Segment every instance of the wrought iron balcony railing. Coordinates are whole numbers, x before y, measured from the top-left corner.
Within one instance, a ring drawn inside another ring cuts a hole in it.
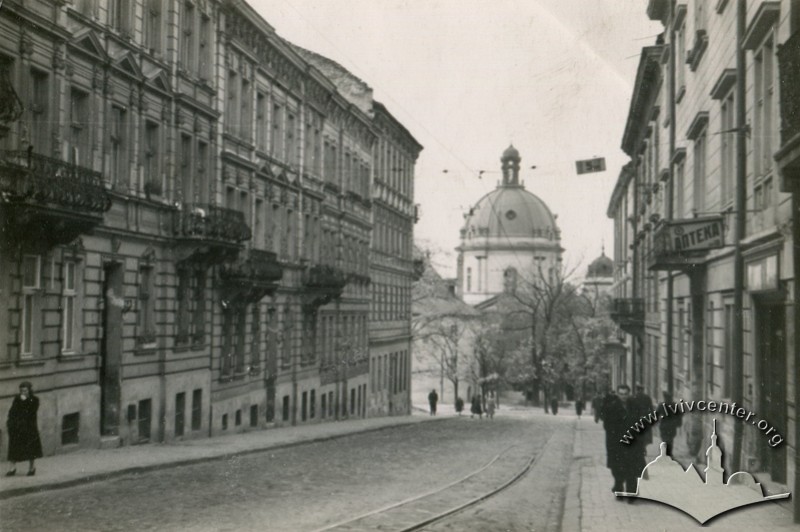
[[[341,296],[348,281],[348,275],[340,269],[330,265],[318,264],[310,267],[305,273],[304,280],[306,306],[310,308],[318,307],[324,305]]]
[[[204,204],[184,204],[174,213],[173,224],[173,233],[176,237],[185,239],[218,241],[237,244],[250,239],[252,235],[251,231],[242,212],[217,206]]]
[[[225,299],[234,299],[242,301],[257,301],[276,290],[283,274],[283,269],[275,253],[255,249],[251,249],[245,253],[240,253],[236,261],[222,266],[221,273],[225,295]]]
[[[0,156],[0,190],[6,203],[25,204],[63,208],[99,216],[110,208],[111,200],[99,172],[50,157],[26,151],[1,151]]]
[[[779,46],[777,53],[780,81],[781,142],[785,146],[792,139],[800,134],[800,31],[796,31],[789,39]]]

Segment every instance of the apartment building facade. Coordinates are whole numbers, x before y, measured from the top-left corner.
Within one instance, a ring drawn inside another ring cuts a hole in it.
[[[788,76],[795,80],[800,6],[794,1],[649,1],[647,15],[665,25],[655,45],[643,48],[621,147],[632,159],[621,171],[607,211],[614,220],[616,277],[613,316],[624,332],[624,349],[614,356],[616,382],[641,383],[657,402],[665,391],[675,400],[713,400],[738,404],[756,413],[781,435],[771,437],[731,416],[716,416],[722,439],[730,443],[726,455],[728,472],[745,469],[780,485],[797,486],[797,377],[795,251],[797,232],[793,230],[793,200],[786,169],[798,163],[790,141],[796,133],[796,98]],[[683,420],[689,451],[700,454],[703,430],[712,418],[692,415]]]
[[[375,232],[382,192],[375,178],[378,147],[386,143],[402,143],[404,172],[396,178],[398,217],[408,235],[413,229],[413,166],[422,146],[392,117],[393,131],[386,127],[388,113],[363,82],[349,86],[276,34],[275,29],[245,2],[132,0],[58,2],[6,1],[0,14],[0,142],[4,153],[0,165],[2,243],[0,295],[0,409],[7,408],[20,380],[30,380],[41,399],[40,426],[46,454],[84,447],[111,446],[209,436],[265,427],[410,411],[407,402],[390,411],[369,407],[383,352],[373,352],[373,255],[388,236]],[[398,249],[398,286],[412,277],[411,251]],[[391,385],[407,391],[410,373],[398,364]],[[407,306],[408,292],[396,290],[396,305]]]

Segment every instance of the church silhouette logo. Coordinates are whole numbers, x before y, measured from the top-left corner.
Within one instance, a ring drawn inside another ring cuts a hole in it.
[[[766,501],[789,498],[790,493],[764,496],[761,485],[748,472],[738,472],[731,474],[726,483],[723,482],[722,451],[717,445],[716,420],[711,437],[711,443],[706,452],[705,481],[692,463],[685,471],[682,466],[667,454],[666,443],[660,443],[660,455],[654,460],[646,465],[639,480],[636,493],[615,492],[615,496],[642,498],[667,504],[688,514],[702,524],[716,516],[733,509]]]

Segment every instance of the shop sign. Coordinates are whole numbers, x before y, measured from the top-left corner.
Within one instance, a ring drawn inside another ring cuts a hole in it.
[[[724,230],[723,217],[707,217],[682,220],[674,220],[667,222],[659,234],[659,251],[663,253],[678,253],[699,252],[724,247]]]

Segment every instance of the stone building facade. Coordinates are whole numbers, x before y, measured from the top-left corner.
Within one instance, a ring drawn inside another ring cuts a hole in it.
[[[728,443],[729,471],[744,469],[774,483],[797,486],[797,410],[796,279],[797,211],[793,204],[790,167],[797,166],[797,154],[791,155],[797,131],[797,35],[800,28],[800,5],[790,1],[649,1],[646,14],[664,24],[664,32],[653,46],[643,47],[622,146],[631,159],[621,172],[607,212],[615,222],[615,318],[626,333],[626,349],[616,354],[617,378],[628,383],[641,382],[653,398],[660,401],[664,391],[676,399],[734,402],[756,413],[780,434],[781,442],[731,416],[717,416],[722,439]],[[702,435],[712,419],[693,415],[683,421],[689,451],[700,453]]]
[[[41,400],[40,427],[47,455],[82,447],[112,446],[203,437],[258,428],[409,411],[409,287],[413,274],[410,243],[415,217],[413,198],[414,163],[422,147],[373,95],[368,86],[330,61],[285,42],[248,4],[200,0],[77,0],[73,2],[11,0],[0,11],[0,235],[0,410],[7,409],[20,380],[30,380]],[[390,297],[395,319],[386,331],[377,325],[376,310]]]

